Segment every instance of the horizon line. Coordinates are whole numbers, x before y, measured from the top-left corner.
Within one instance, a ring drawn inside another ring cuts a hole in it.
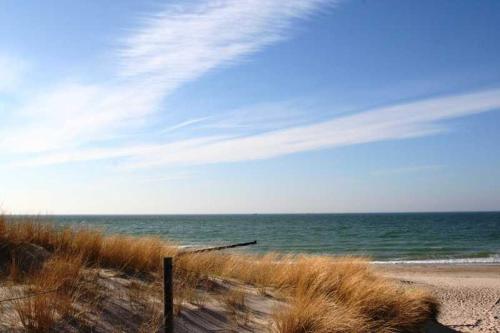
[[[268,213],[82,213],[42,214],[19,213],[9,214],[0,214],[4,216],[20,216],[39,217],[62,216],[205,216],[209,215],[213,216],[244,215],[330,215],[369,214],[433,214],[460,213],[460,214],[473,213],[500,213],[500,209],[496,210],[453,210],[431,211],[374,211],[364,212],[360,211],[356,212],[310,212]]]

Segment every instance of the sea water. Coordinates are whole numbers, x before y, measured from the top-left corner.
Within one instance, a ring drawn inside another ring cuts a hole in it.
[[[366,256],[375,261],[394,262],[429,262],[500,263],[500,212],[472,212],[470,213],[384,213],[362,214],[292,214],[220,215],[92,215],[50,216],[42,217],[58,224],[99,227],[108,233],[119,233],[135,235],[153,235],[172,240],[183,246],[209,246],[257,240],[257,245],[244,249],[245,251],[264,252],[272,251],[292,253],[301,253]]]

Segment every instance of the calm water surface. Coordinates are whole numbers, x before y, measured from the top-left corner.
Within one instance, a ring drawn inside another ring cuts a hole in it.
[[[164,238],[174,240],[185,246],[202,246],[254,240],[258,240],[258,245],[247,249],[251,251],[305,252],[309,253],[341,255],[345,254],[369,256],[375,260],[390,261],[423,260],[427,261],[476,262],[500,262],[500,212],[483,213],[407,213],[361,214],[315,214],[293,215],[161,215],[139,216],[50,216],[46,218],[61,224],[85,225],[99,227],[110,233],[122,233],[136,235],[158,235]]]

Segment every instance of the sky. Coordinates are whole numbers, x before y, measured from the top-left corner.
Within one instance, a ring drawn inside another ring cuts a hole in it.
[[[0,2],[0,209],[6,213],[38,214],[316,213],[325,212],[475,211],[500,209],[500,1],[450,1],[274,0],[197,1],[127,0],[120,1],[4,0]]]

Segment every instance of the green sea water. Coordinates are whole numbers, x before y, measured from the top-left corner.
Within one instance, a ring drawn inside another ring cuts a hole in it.
[[[207,246],[256,240],[259,244],[245,249],[245,251],[265,252],[270,251],[340,255],[359,255],[371,257],[375,261],[403,262],[407,261],[440,262],[463,262],[500,263],[500,212],[469,213],[398,213],[364,214],[316,214],[228,215],[151,215],[143,216],[97,215],[47,216],[42,218],[61,224],[93,226],[102,228],[109,233],[121,233],[135,235],[154,235],[173,240],[184,246]]]

